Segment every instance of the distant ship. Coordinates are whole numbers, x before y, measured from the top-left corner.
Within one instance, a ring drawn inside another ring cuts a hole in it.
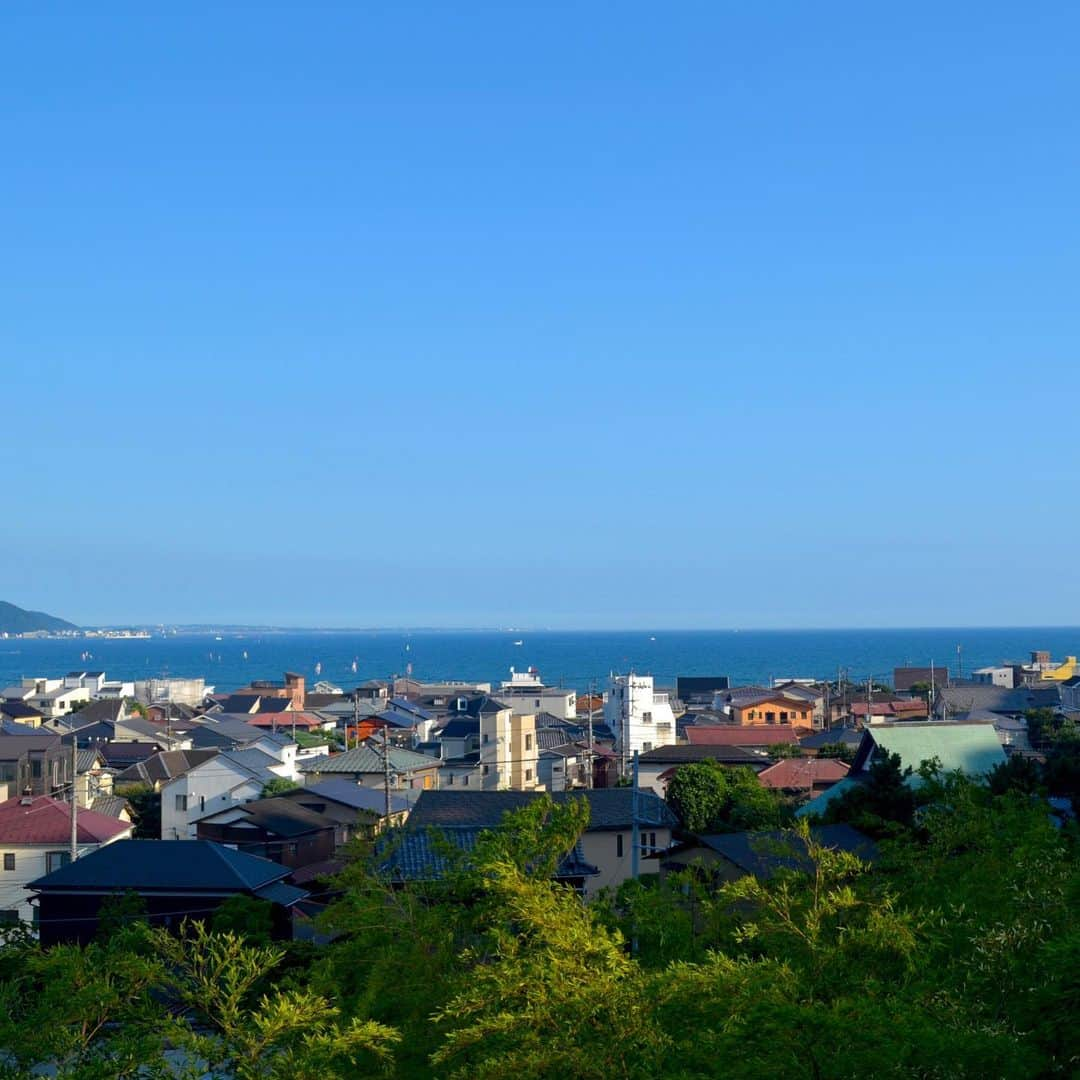
[[[523,640],[517,640],[513,642],[514,647],[515,646],[520,646],[524,645]]]
[[[353,674],[356,674],[358,670],[358,664],[356,659],[354,659],[351,665],[351,670]]]
[[[248,658],[248,653],[245,649],[242,653],[242,658],[245,660],[249,659]]]
[[[317,662],[315,666],[315,675],[320,676],[322,671],[322,667],[321,662]]]

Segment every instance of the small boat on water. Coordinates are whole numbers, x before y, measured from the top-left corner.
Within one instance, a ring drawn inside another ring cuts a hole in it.
[[[247,650],[243,650],[242,655],[242,659],[246,660],[249,658]]]
[[[523,640],[517,640],[513,642],[514,647],[515,646],[523,646],[524,643]]]
[[[317,662],[314,670],[316,676],[320,676],[322,672],[322,667],[321,662]]]
[[[358,664],[357,659],[354,658],[351,665],[351,672],[355,675],[358,671]]]

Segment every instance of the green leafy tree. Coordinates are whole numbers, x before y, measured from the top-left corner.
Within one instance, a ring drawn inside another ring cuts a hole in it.
[[[168,1026],[169,1040],[186,1053],[194,1077],[201,1070],[215,1078],[242,1080],[344,1080],[358,1075],[358,1070],[389,1069],[399,1034],[391,1028],[374,1022],[345,1018],[331,1001],[307,988],[259,992],[286,954],[278,946],[248,945],[236,933],[214,933],[200,923],[188,923],[179,937],[162,930],[151,931],[155,948],[166,964],[163,983],[183,1007],[185,1015]]]
[[[828,803],[824,816],[825,822],[848,822],[875,835],[886,835],[898,826],[909,827],[913,824],[916,805],[915,794],[909,781],[912,775],[911,766],[904,768],[899,754],[877,753],[867,771],[867,782],[852,786]]]
[[[161,839],[161,794],[149,784],[139,783],[125,785],[117,789],[116,793],[126,799],[131,808],[134,821],[133,838],[138,839]]]
[[[277,777],[265,783],[260,794],[260,798],[268,798],[287,793],[298,789],[301,785],[297,782],[285,777]]]
[[[714,761],[708,760],[680,766],[667,786],[666,800],[687,830],[694,833],[724,832],[776,828],[780,821],[780,801],[774,793],[761,785],[753,771],[744,767],[725,768]]]
[[[249,945],[269,945],[272,938],[273,926],[272,905],[267,901],[253,897],[237,894],[227,899],[216,909],[211,917],[211,928],[216,933],[230,933],[236,935]]]
[[[818,750],[817,756],[821,758],[831,758],[840,760],[846,763],[851,763],[854,759],[855,753],[852,747],[845,743],[841,742],[823,744]]]
[[[138,1077],[163,1077],[168,1074],[163,1062],[165,1013],[154,992],[164,974],[160,959],[137,945],[135,936],[118,933],[106,942],[95,942],[87,946],[59,945],[45,951],[34,942],[16,942],[0,950],[0,1076],[24,1078],[45,1072],[61,1080],[134,1080]]]

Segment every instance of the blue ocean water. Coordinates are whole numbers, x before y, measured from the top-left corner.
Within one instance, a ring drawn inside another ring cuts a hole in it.
[[[321,665],[321,678],[347,688],[358,680],[406,673],[408,664],[416,678],[498,681],[507,678],[510,667],[537,667],[545,681],[583,689],[616,669],[652,673],[660,684],[671,684],[677,675],[729,675],[735,683],[763,683],[774,677],[835,677],[838,667],[845,667],[853,678],[890,678],[894,666],[938,664],[956,674],[959,645],[964,672],[1007,659],[1023,659],[1034,649],[1049,649],[1055,658],[1080,653],[1080,628],[1055,628],[736,631],[499,631],[223,632],[220,636],[192,633],[146,639],[0,639],[0,687],[32,675],[55,675],[82,668],[105,670],[111,678],[133,679],[159,675],[202,676],[219,690],[235,689],[255,678],[279,678],[285,670],[298,671],[314,682],[316,664]],[[80,659],[86,649],[92,658]]]

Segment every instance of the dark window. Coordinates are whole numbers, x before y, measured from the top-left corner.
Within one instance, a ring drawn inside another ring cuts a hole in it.
[[[525,751],[531,751],[532,747],[532,734],[526,734],[525,741]]]
[[[66,851],[56,851],[46,853],[46,858],[47,872],[51,873],[70,863],[70,853]]]
[[[619,833],[616,838],[617,857],[622,859],[624,852],[624,839],[623,834]]]
[[[188,796],[179,794],[175,796],[175,810],[181,812],[186,812],[188,805]]]
[[[42,763],[40,759],[35,759],[31,761],[31,776],[35,778],[41,778],[42,774]]]
[[[15,853],[5,853],[3,857],[3,869],[6,871],[15,871]]]

